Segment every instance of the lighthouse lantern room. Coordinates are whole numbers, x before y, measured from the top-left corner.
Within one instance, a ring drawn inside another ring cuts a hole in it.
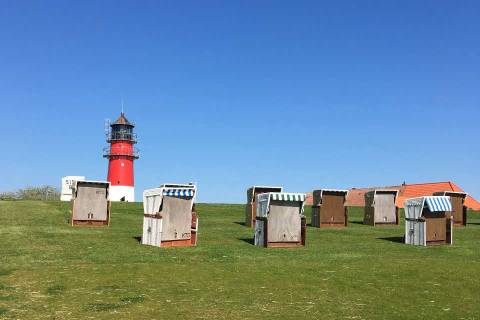
[[[134,202],[134,160],[139,159],[138,151],[133,145],[137,143],[136,134],[133,132],[134,124],[128,121],[123,112],[121,112],[120,117],[114,122],[106,126],[106,131],[107,141],[111,146],[103,148],[103,156],[109,159],[108,174],[107,180],[111,183],[110,196],[110,201],[123,201]]]

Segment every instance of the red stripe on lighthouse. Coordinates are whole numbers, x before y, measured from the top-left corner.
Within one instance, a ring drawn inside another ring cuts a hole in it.
[[[108,175],[107,181],[110,181],[112,186],[116,185],[125,186],[134,186],[133,147],[131,143],[121,141],[123,142],[111,142]]]

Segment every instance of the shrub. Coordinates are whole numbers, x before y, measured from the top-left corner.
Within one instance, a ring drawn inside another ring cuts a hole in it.
[[[54,200],[59,199],[60,193],[57,188],[51,186],[45,185],[47,186],[32,187],[28,187],[18,190],[14,192],[4,192],[0,193],[0,200]]]

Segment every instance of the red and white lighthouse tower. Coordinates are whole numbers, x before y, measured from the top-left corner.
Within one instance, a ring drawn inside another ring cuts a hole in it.
[[[113,123],[107,127],[107,141],[111,145],[103,149],[103,156],[109,159],[108,175],[107,180],[111,183],[110,196],[110,201],[125,201],[134,202],[134,160],[139,159],[138,151],[134,146],[137,142],[136,135],[133,131],[134,125],[128,121],[123,112],[121,112],[120,117]]]

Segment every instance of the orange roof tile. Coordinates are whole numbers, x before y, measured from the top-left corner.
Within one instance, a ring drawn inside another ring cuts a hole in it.
[[[348,206],[359,207],[364,207],[365,205],[365,193],[366,193],[375,189],[373,188],[353,188],[355,189],[351,189],[347,195],[347,199],[346,201]]]
[[[465,206],[468,206],[466,207],[472,210],[479,211],[480,211],[480,202],[476,200],[472,197],[469,195],[468,194],[465,200]]]
[[[409,198],[433,195],[433,193],[438,192],[446,191],[461,192],[465,192],[462,188],[450,181],[445,182],[426,183],[418,184],[408,184],[404,186],[396,200],[396,205],[401,208],[403,208],[404,201]],[[467,196],[465,201],[465,205],[470,209],[475,210],[480,210],[480,203],[471,196]]]
[[[408,184],[404,186],[403,190],[400,193],[396,200],[396,205],[400,208],[404,208],[404,202],[406,199],[424,196],[430,196],[436,192],[449,191],[464,192],[459,188],[454,188],[450,182],[436,182],[434,183]]]

